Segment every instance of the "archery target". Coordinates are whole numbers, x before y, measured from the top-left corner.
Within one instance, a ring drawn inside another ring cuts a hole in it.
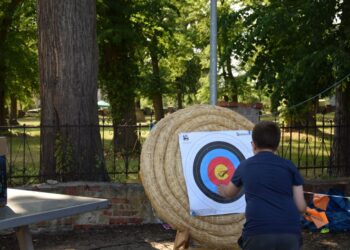
[[[190,203],[190,213],[193,215],[213,215],[233,213],[243,213],[245,209],[245,202],[243,190],[235,197],[231,199],[226,199],[219,195],[217,187],[218,184],[227,185],[231,180],[234,173],[239,166],[240,162],[253,155],[250,143],[251,141],[251,135],[250,131],[240,130],[238,131],[202,132],[183,133],[179,135],[180,148],[183,170]]]

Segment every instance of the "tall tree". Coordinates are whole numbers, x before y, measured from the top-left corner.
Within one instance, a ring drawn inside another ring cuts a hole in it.
[[[275,112],[282,102],[286,103],[289,108],[306,99],[327,87],[334,79],[332,72],[332,63],[329,56],[332,52],[334,36],[332,32],[334,29],[333,22],[335,11],[335,1],[287,1],[272,1],[266,2],[254,1],[246,8],[242,9],[240,13],[244,18],[244,24],[247,30],[242,34],[243,39],[236,42],[236,51],[248,69],[248,76],[252,78],[261,90],[266,86],[271,90],[272,108]],[[304,121],[309,117],[310,103],[297,108],[289,110],[297,120]]]
[[[308,1],[296,0],[274,1],[250,1],[250,5],[241,11],[245,19],[247,31],[236,45],[242,60],[246,63],[251,63],[248,74],[261,86],[268,86],[272,93],[275,109],[283,101],[287,106],[287,111],[292,112],[293,116],[298,115],[300,120],[305,120],[305,114],[310,113],[310,107],[313,103],[309,102],[294,108],[296,104],[314,96],[332,84],[350,73],[350,48],[349,44],[350,38],[350,1],[336,0],[326,1],[312,0]],[[350,121],[350,93],[349,80],[345,79],[336,90],[336,113],[335,118],[336,124],[334,144],[331,164],[340,169],[345,170],[341,173],[350,177],[350,162],[348,158],[350,142],[350,129],[348,125]],[[329,95],[333,92],[329,92],[325,95]]]
[[[161,64],[161,60],[165,58],[169,49],[173,44],[173,37],[175,26],[175,19],[178,15],[178,11],[175,5],[168,0],[163,1],[153,0],[152,1],[142,2],[139,6],[140,11],[132,17],[140,32],[145,49],[143,59],[143,63],[151,70],[147,70],[152,74],[148,73],[144,74],[144,83],[150,85],[143,88],[147,91],[146,95],[152,100],[155,113],[155,119],[158,121],[164,117],[163,102],[163,95],[166,88],[165,84],[166,80],[161,78],[163,74]]]
[[[16,10],[22,1],[23,0],[12,0],[10,1],[1,1],[0,4],[0,58],[1,56],[0,65],[0,126],[6,125],[5,115],[6,115],[5,105],[6,89],[6,74],[8,67],[4,59],[4,55],[6,51],[6,46],[5,46],[10,28],[13,22],[13,17]]]
[[[242,20],[238,12],[232,7],[236,1],[228,0],[221,0],[220,3],[221,3],[218,9],[219,16],[218,25],[218,44],[219,66],[221,69],[221,75],[223,79],[223,84],[225,89],[229,90],[229,93],[224,93],[231,96],[233,102],[238,102],[239,89],[240,81],[234,76],[238,71],[232,60],[235,56],[237,59],[237,55],[234,54],[234,41],[244,30],[242,27]]]
[[[209,10],[207,1],[198,0],[200,1],[186,0],[187,1],[174,2],[178,10],[179,14],[176,20],[176,28],[174,34],[174,41],[168,51],[166,61],[163,65],[167,67],[170,71],[169,84],[170,95],[174,94],[176,97],[177,108],[181,109],[184,105],[192,103],[197,101],[196,94],[201,86],[199,81],[203,71],[203,66],[200,57],[204,54],[204,50],[209,44],[208,24],[209,16]]]
[[[63,0],[59,1],[53,0],[39,0],[38,4],[39,12],[39,53],[41,100],[42,111],[41,116],[41,174],[44,179],[51,178],[57,174],[62,174],[64,180],[99,180],[103,181],[108,179],[105,168],[101,140],[98,127],[97,96],[98,52],[96,38],[96,0]]]
[[[124,152],[130,152],[138,148],[139,143],[137,135],[136,126],[135,102],[138,73],[137,59],[135,55],[137,47],[140,46],[139,35],[136,31],[131,19],[132,14],[136,11],[135,2],[128,0],[121,1],[105,0],[101,0],[98,5],[98,32],[100,52],[100,73],[99,78],[101,85],[108,97],[111,107],[114,129],[114,141],[116,150]]]
[[[194,55],[190,60],[184,62],[183,70],[182,74],[180,74],[176,77],[175,82],[176,96],[177,102],[177,106],[178,110],[183,108],[183,103],[184,95],[188,94],[189,98],[191,94],[195,95],[200,86],[199,85],[199,81],[201,74],[201,66],[200,61],[198,57]]]
[[[17,119],[17,110],[18,102],[25,105],[31,102],[31,98],[39,92],[38,79],[38,65],[37,42],[37,30],[36,7],[36,1],[32,0],[28,0],[21,3],[14,14],[13,21],[5,43],[6,50],[3,59],[6,64],[6,88],[7,104],[10,99],[10,124],[18,124]]]

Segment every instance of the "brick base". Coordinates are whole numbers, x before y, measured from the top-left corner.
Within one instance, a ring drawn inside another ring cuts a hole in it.
[[[94,182],[72,182],[70,183],[60,183],[51,185],[47,184],[43,184],[21,187],[24,189],[39,191],[65,194],[109,199],[110,205],[108,208],[58,220],[48,221],[41,222],[31,226],[31,231],[57,231],[72,230],[78,228],[86,228],[103,226],[124,225],[133,225],[159,223],[161,222],[154,214],[150,203],[141,184],[121,184]],[[332,188],[344,192],[346,196],[350,196],[350,178],[333,180],[310,180],[305,182],[304,190],[308,192],[320,193],[324,193],[328,191]],[[305,195],[307,200],[312,197],[309,195]]]
[[[93,182],[72,182],[68,183],[60,183],[52,185],[47,184],[43,184],[21,187],[23,189],[47,192],[91,197],[108,199],[110,202],[110,206],[105,209],[82,214],[71,217],[48,221],[44,221],[31,226],[31,231],[51,231],[72,230],[76,228],[89,228],[93,226],[127,225],[133,225],[153,223],[160,223],[160,220],[154,215],[153,210],[141,184],[121,184]]]

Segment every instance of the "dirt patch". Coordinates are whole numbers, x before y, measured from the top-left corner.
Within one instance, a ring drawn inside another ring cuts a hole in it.
[[[55,233],[47,233],[33,234],[33,242],[35,250],[109,250],[116,249],[120,250],[133,249],[143,249],[147,250],[162,249],[172,249],[172,244],[175,237],[175,231],[170,229],[168,231],[158,224],[153,225],[129,226],[104,227],[102,228],[94,227],[87,230],[78,230]],[[14,234],[0,235],[0,250],[19,250],[16,238]]]
[[[303,249],[308,250],[331,250],[335,249],[344,250],[350,250],[350,232],[336,233],[331,233],[323,234],[319,233],[305,232],[304,230],[303,235]]]
[[[46,233],[36,234],[33,235],[34,248],[37,250],[122,250],[152,250],[156,249],[165,250],[172,250],[176,232],[170,229],[166,230],[162,225],[156,224],[149,225],[131,226],[120,226],[108,228],[92,228],[88,230],[78,230],[66,232],[62,232],[53,234]],[[350,232],[333,234],[332,233],[324,234],[305,232],[303,234],[304,244],[303,249],[308,250],[334,250],[332,249],[350,250]],[[0,250],[19,250],[18,245],[14,234],[0,235]]]

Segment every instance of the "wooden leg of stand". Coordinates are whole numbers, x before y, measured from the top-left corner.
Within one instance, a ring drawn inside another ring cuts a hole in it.
[[[188,249],[189,245],[189,232],[188,230],[180,231],[178,230],[176,234],[174,245],[174,246],[173,250],[175,250]]]
[[[16,234],[19,245],[20,250],[34,250],[31,234],[28,226],[22,226],[16,229]]]

